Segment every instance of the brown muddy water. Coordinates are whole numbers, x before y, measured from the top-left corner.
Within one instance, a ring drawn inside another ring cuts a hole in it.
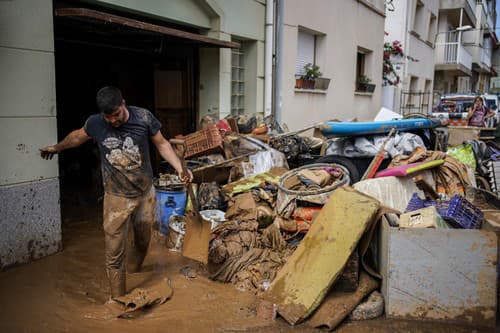
[[[256,316],[257,299],[253,293],[237,291],[232,285],[214,282],[208,279],[205,269],[194,262],[166,249],[158,236],[153,241],[142,272],[128,275],[127,286],[128,291],[136,287],[146,287],[166,278],[171,280],[174,291],[172,298],[162,305],[154,307],[132,319],[115,319],[103,304],[107,301],[109,292],[104,269],[104,241],[100,217],[66,223],[63,235],[64,250],[58,254],[0,273],[0,332],[177,332],[323,332],[323,330],[311,328],[305,323],[291,328],[283,319],[263,320]],[[344,333],[365,332],[438,333],[493,332],[491,330],[415,321],[397,321],[382,318],[363,322],[346,322],[335,331]],[[196,274],[195,278],[185,276],[185,266],[190,266]]]

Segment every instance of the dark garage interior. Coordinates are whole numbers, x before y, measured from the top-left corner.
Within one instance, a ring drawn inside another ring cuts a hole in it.
[[[148,108],[162,123],[162,134],[167,138],[191,132],[196,128],[197,98],[195,86],[198,78],[198,44],[189,40],[90,19],[78,17],[59,17],[56,10],[54,22],[58,141],[62,139],[73,130],[82,127],[89,116],[98,112],[95,103],[95,94],[102,86],[113,85],[121,89],[127,104]],[[96,217],[101,215],[102,190],[99,157],[97,146],[91,141],[78,148],[68,150],[59,155],[59,164],[61,195],[61,206],[63,221],[67,222],[77,219]],[[155,174],[160,170],[160,158],[158,154],[152,153],[152,163]]]

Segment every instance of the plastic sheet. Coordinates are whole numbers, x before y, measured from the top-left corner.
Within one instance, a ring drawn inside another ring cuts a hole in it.
[[[273,167],[279,167],[288,168],[288,165],[286,161],[285,155],[275,149],[269,148],[269,150],[256,153],[256,154],[249,156],[249,162],[242,162],[243,173],[245,178],[270,171]]]
[[[376,198],[385,206],[395,209],[401,212],[404,212],[412,196],[415,192],[424,198],[424,193],[417,187],[411,178],[395,177],[386,177],[382,178],[378,178],[361,181],[353,185],[354,188],[361,192]],[[430,173],[431,172],[426,172],[427,176],[425,177],[426,181],[434,187],[434,182]]]
[[[386,139],[386,135],[373,135],[375,136],[353,137],[338,137],[327,140],[326,155],[339,155],[349,157],[371,157],[376,155]],[[385,144],[386,157],[393,157],[399,155],[410,155],[418,146],[425,150],[425,146],[421,138],[417,135],[409,133],[399,133],[390,138],[386,145]]]
[[[468,144],[462,144],[457,146],[448,148],[447,153],[449,155],[453,157],[467,166],[471,168],[475,171],[476,169],[476,160],[474,156],[474,152],[472,148],[472,145]]]

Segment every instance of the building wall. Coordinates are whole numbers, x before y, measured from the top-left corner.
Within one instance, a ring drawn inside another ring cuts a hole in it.
[[[220,32],[226,34],[226,38],[238,42],[242,45],[241,49],[244,53],[245,73],[245,114],[251,114],[258,113],[263,115],[264,105],[264,70],[265,16],[265,0],[251,0],[236,1],[230,0],[213,0],[208,2],[213,8],[217,8],[220,21]],[[219,49],[220,58],[219,64],[219,114],[213,114],[222,118],[230,114],[231,110],[231,49]],[[213,103],[206,103],[200,97],[200,116],[203,116],[204,109],[208,110]],[[208,84],[216,78],[213,77],[199,77]],[[210,66],[216,66],[215,62],[206,64]]]
[[[245,103],[246,113],[263,113],[264,64],[265,18],[265,0],[172,0],[166,1],[158,0],[144,1],[122,0],[88,0],[103,6],[122,10],[152,17],[169,22],[199,28],[201,33],[223,40],[245,41],[244,49],[248,54],[246,61],[249,65],[245,72]],[[231,113],[231,53],[229,49],[201,48],[200,56],[199,118],[208,115],[222,118]]]
[[[345,120],[355,118],[362,120],[372,120],[381,107],[381,90],[384,25],[383,6],[378,13],[362,1],[346,0],[331,1],[321,0],[310,2],[298,0],[286,0],[284,9],[282,85],[281,98],[282,102],[281,119],[291,130],[301,128],[322,121],[334,118]],[[299,28],[304,28],[319,33],[316,60],[324,77],[332,79],[326,94],[302,92],[295,89],[295,71]],[[356,76],[356,57],[358,46],[371,51],[367,74],[377,86],[373,94],[355,94]]]
[[[52,0],[33,1],[25,0],[17,1],[0,1],[0,70],[2,74],[0,78],[0,153],[2,157],[0,168],[0,269],[13,265],[27,262],[55,252],[61,249],[61,221],[59,205],[59,186],[57,156],[52,161],[45,161],[40,158],[38,147],[54,143],[57,139],[53,26],[52,21]]]

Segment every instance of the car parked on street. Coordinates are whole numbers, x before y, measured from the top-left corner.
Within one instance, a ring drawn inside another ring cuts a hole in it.
[[[433,108],[432,116],[443,119],[449,119],[450,125],[459,126],[467,126],[467,119],[468,109],[474,105],[474,99],[479,95],[471,93],[465,93],[463,94],[445,94],[440,97],[439,104]],[[486,123],[487,127],[496,127],[500,120],[500,117],[498,113],[498,98],[496,95],[486,94],[481,96],[486,106],[497,114],[495,118],[488,119]]]

